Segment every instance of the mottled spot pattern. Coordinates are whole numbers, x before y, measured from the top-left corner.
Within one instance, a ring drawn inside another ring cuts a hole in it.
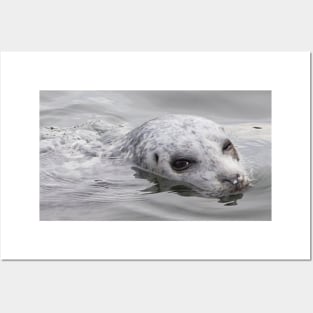
[[[224,141],[228,138],[225,133],[223,128],[214,122],[205,118],[187,115],[167,115],[149,121],[131,131],[118,141],[112,148],[110,155],[114,157],[122,157],[128,159],[141,168],[174,181],[191,184],[201,189],[213,191],[216,193],[230,192],[240,190],[248,184],[248,179],[245,171],[241,163],[236,157],[238,153],[235,148],[228,153],[224,153],[222,148]],[[171,166],[172,161],[179,158],[183,158],[192,161],[192,165],[187,170],[180,172],[175,171]],[[235,177],[240,177],[240,185],[233,186],[231,183],[237,181]],[[157,161],[155,156],[157,153],[158,156]]]

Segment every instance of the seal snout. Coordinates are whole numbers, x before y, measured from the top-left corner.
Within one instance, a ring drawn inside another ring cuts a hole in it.
[[[229,176],[222,176],[218,177],[219,181],[224,184],[234,192],[235,191],[239,191],[243,189],[243,188],[247,186],[247,182],[242,174],[236,174],[235,175]]]

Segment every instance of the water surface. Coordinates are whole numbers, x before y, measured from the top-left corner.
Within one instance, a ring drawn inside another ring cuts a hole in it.
[[[40,91],[40,123],[41,131],[40,148],[40,220],[271,220],[271,93],[267,91]],[[174,188],[162,191],[154,182],[140,175],[128,164],[114,160],[108,160],[101,157],[102,152],[117,138],[137,126],[148,120],[167,113],[199,115],[223,125],[239,152],[253,178],[253,186],[241,195],[227,199],[218,199],[199,196],[191,192]]]

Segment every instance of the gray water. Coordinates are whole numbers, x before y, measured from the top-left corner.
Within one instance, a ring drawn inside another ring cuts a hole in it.
[[[271,91],[40,91],[40,98],[40,220],[271,220]],[[189,114],[205,117],[223,125],[239,152],[252,179],[252,186],[242,194],[233,197],[221,199],[200,196],[195,193],[178,189],[160,190],[156,183],[139,175],[130,164],[105,159],[100,156],[109,143],[146,121],[166,113]]]

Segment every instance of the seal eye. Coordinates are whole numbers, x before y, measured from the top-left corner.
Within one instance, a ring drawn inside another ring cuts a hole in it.
[[[223,152],[229,151],[233,149],[233,146],[230,140],[226,139],[224,143],[222,149]]]
[[[182,171],[187,169],[191,166],[192,162],[186,159],[176,159],[178,160],[174,160],[171,165],[172,165],[172,168],[177,171]]]
[[[226,139],[224,142],[222,149],[223,154],[229,155],[234,159],[238,161],[239,161],[239,157],[237,152],[235,148],[229,139]]]

